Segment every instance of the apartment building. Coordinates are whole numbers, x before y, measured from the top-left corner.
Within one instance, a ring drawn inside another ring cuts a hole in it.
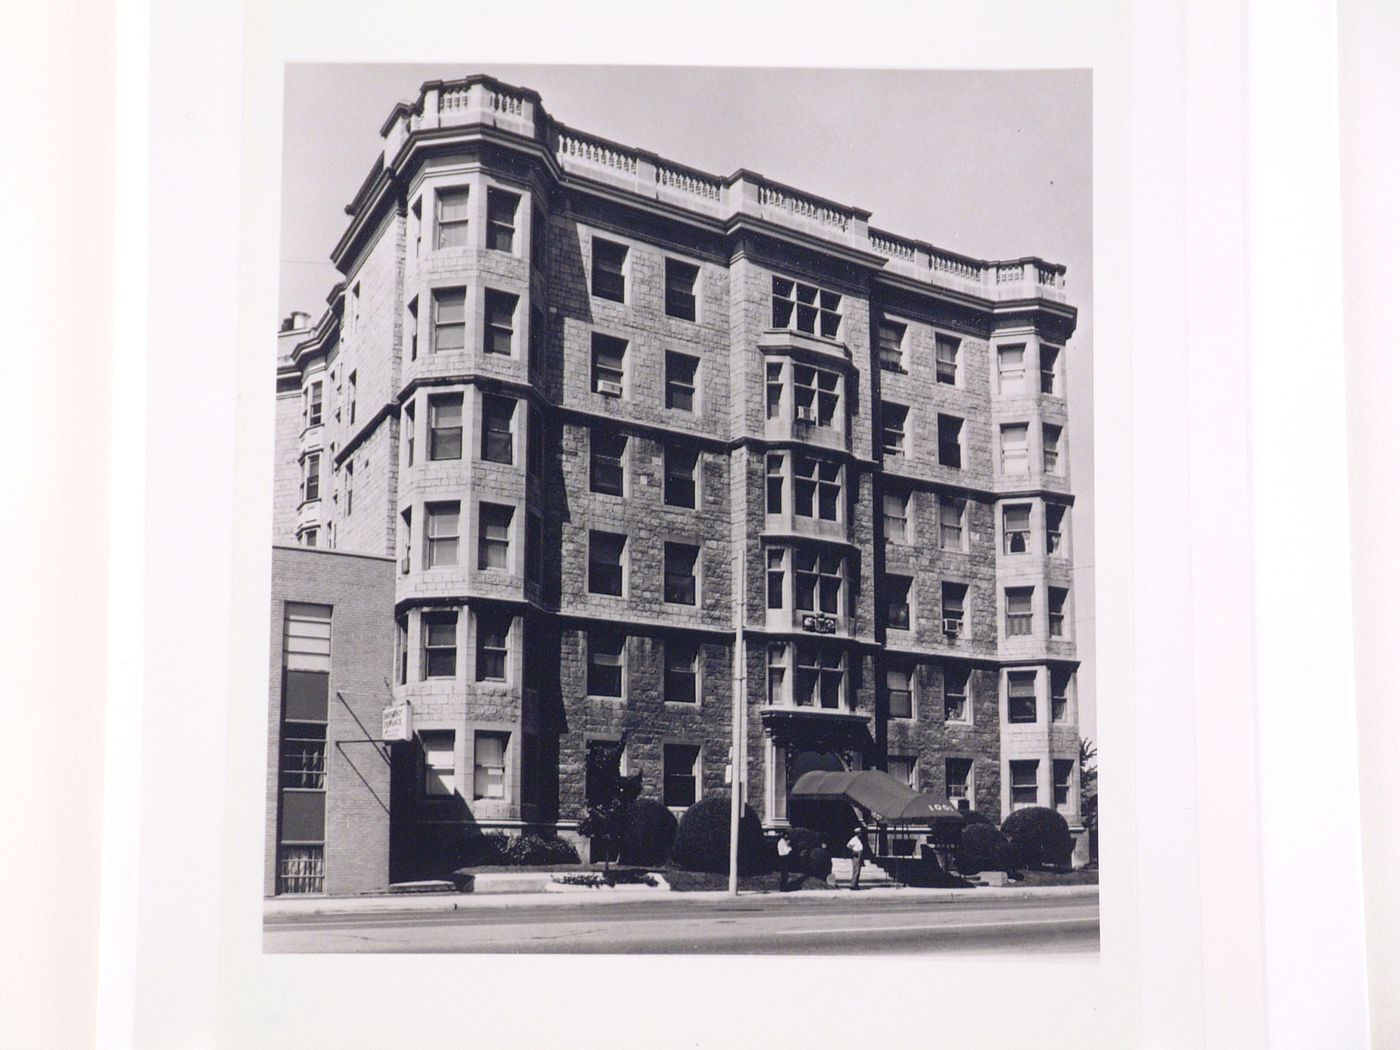
[[[1020,805],[1056,806],[1080,831],[1070,486],[1065,369],[1077,311],[1065,302],[1064,267],[1036,258],[980,261],[870,227],[870,213],[741,170],[723,178],[570,128],[549,117],[536,92],[479,76],[426,84],[382,124],[383,149],[348,209],[349,223],[331,256],[342,275],[320,320],[293,314],[279,334],[275,542],[317,549],[317,565],[360,556],[392,560],[392,587],[342,596],[385,624],[382,703],[412,709],[413,742],[388,749],[395,797],[375,819],[391,822],[406,878],[415,856],[470,827],[576,834],[588,747],[627,734],[626,767],[642,774],[645,792],[679,811],[703,795],[725,793],[736,694],[747,710],[749,801],[769,828],[787,824],[787,786],[809,768],[878,768],[998,819]],[[291,600],[336,606],[313,588]]]

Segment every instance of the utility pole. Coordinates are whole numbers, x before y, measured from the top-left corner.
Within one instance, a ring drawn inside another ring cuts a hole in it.
[[[744,632],[746,599],[747,500],[741,509],[744,514],[744,527],[737,536],[731,533],[737,564],[731,575],[735,588],[734,672],[732,678],[732,741],[730,751],[730,773],[731,807],[728,896],[738,896],[739,836],[747,769],[746,750],[746,666],[744,644]],[[748,463],[747,448],[742,444],[738,450],[738,468],[746,475]]]

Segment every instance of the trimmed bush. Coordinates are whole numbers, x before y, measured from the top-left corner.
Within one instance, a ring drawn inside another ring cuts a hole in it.
[[[621,864],[659,866],[665,863],[670,854],[677,828],[677,819],[664,804],[654,799],[638,798],[628,808],[621,850]]]
[[[730,813],[731,802],[728,797],[710,797],[699,801],[686,810],[679,822],[672,847],[672,859],[676,866],[685,870],[724,873],[729,870]],[[765,839],[759,819],[751,807],[745,806],[741,817],[738,854],[739,873],[743,875],[762,874],[773,870],[776,858],[775,847]]]
[[[832,871],[832,861],[830,855],[824,847],[819,845],[807,851],[802,856],[800,869],[805,875],[825,881]]]
[[[1017,869],[1015,850],[1011,843],[994,825],[975,823],[964,826],[957,854],[957,865],[960,873],[969,876],[985,871],[1001,871],[1010,872]]]
[[[465,867],[501,865],[509,862],[504,860],[510,839],[502,832],[487,832],[478,834],[470,834],[462,841],[459,854],[455,859],[455,867]]]
[[[964,819],[964,827],[974,824],[978,824],[989,825],[995,827],[995,822],[985,814],[979,811],[973,810],[964,810],[960,813]]]
[[[511,840],[504,849],[502,863],[521,866],[526,866],[579,863],[579,857],[573,846],[564,840],[553,838],[547,838],[534,834],[526,834]]]
[[[1030,807],[1013,812],[1003,823],[1002,831],[1012,843],[1019,866],[1029,868],[1048,866],[1063,868],[1069,865],[1073,849],[1073,841],[1066,819],[1054,810],[1043,807]]]

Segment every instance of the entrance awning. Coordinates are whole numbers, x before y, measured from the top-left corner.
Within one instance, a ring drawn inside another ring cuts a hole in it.
[[[834,772],[814,771],[803,774],[794,784],[789,795],[791,801],[848,801],[869,811],[880,821],[887,824],[904,823],[934,823],[948,820],[962,822],[962,815],[945,801],[929,793],[918,793],[900,781],[880,770]]]

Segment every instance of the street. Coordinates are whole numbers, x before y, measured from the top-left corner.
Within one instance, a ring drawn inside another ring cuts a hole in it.
[[[275,953],[359,953],[394,952],[738,954],[1089,953],[1098,952],[1098,896],[938,900],[843,893],[833,899],[776,895],[652,898],[624,903],[571,902],[570,906],[520,904],[508,907],[475,906],[455,911],[411,911],[268,917],[264,926],[264,949]]]

